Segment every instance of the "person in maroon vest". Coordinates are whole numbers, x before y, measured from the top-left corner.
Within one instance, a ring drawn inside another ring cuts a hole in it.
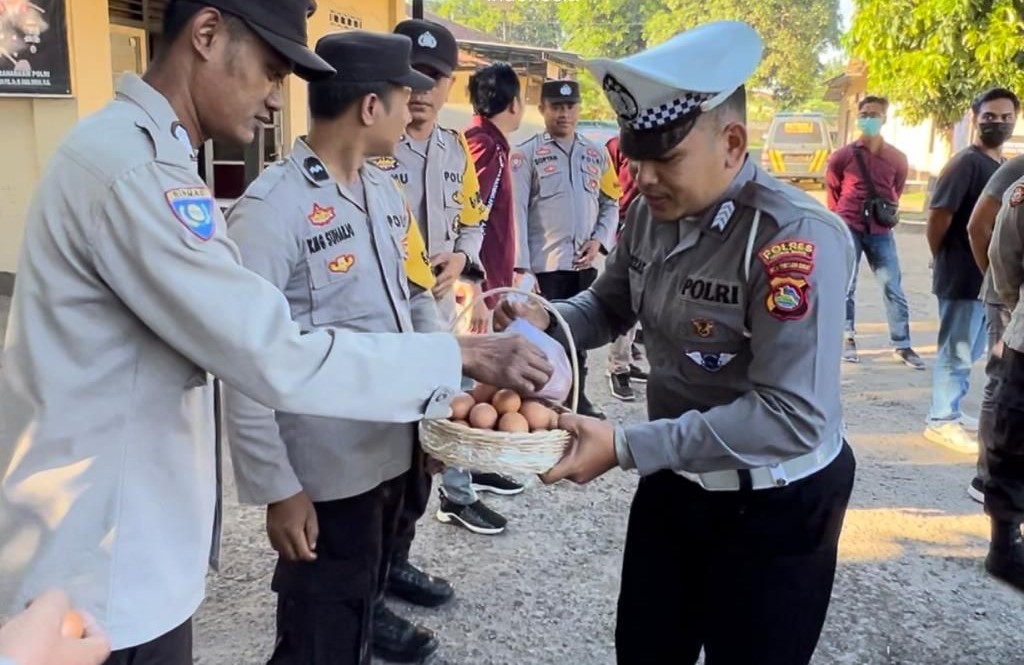
[[[489,212],[485,225],[485,233],[480,256],[486,276],[483,286],[484,291],[513,285],[516,244],[515,239],[515,223],[512,202],[512,188],[508,136],[520,127],[524,110],[520,94],[520,82],[514,70],[506,63],[494,63],[480,69],[470,77],[469,91],[475,115],[464,133],[476,166],[482,200]],[[493,307],[497,299],[487,299],[488,306]]]

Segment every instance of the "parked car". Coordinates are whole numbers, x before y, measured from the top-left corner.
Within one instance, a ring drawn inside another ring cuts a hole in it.
[[[795,181],[808,180],[823,184],[825,179],[827,161],[834,149],[833,136],[829,129],[824,115],[819,113],[779,113],[773,119],[765,137],[765,143],[761,155],[761,165],[765,170],[779,178],[788,179]]]

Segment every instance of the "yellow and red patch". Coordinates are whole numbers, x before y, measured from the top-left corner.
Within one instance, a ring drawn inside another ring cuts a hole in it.
[[[343,254],[328,262],[328,268],[330,272],[343,274],[349,272],[356,262],[356,257],[352,254]]]
[[[336,218],[334,206],[321,206],[317,203],[314,203],[312,210],[307,218],[310,223],[315,226],[324,226],[332,222]]]

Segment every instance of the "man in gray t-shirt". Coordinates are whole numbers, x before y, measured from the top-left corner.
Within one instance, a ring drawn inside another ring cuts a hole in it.
[[[984,391],[978,426],[980,447],[977,473],[968,490],[971,497],[980,503],[984,501],[984,482],[988,478],[986,452],[991,445],[994,422],[994,398],[1000,382],[1003,350],[1002,337],[1009,322],[1010,312],[1000,301],[993,287],[988,257],[988,251],[998,213],[1006,191],[1018,180],[1024,177],[1024,155],[1009,159],[993,174],[976,204],[967,227],[972,253],[978,266],[985,273],[980,295],[985,305],[989,355],[986,367],[987,382]]]

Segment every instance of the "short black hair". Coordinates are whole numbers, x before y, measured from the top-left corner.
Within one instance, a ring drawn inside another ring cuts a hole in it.
[[[503,62],[497,62],[483,67],[470,76],[468,85],[471,103],[475,113],[486,118],[491,118],[507,110],[520,95],[521,86],[518,76],[510,64]]]
[[[1010,100],[1013,104],[1016,112],[1020,113],[1021,104],[1018,96],[1008,89],[1000,87],[994,87],[982,92],[973,100],[971,108],[975,115],[979,114],[982,106],[986,103],[1002,99]]]
[[[860,100],[858,104],[858,111],[863,110],[864,106],[871,104],[876,104],[881,106],[884,112],[887,112],[889,107],[889,102],[887,98],[879,96],[869,95]]]
[[[195,16],[202,10],[212,6],[200,0],[170,0],[163,17],[161,38],[163,44],[173,44],[183,32]],[[248,28],[241,19],[227,12],[221,11],[229,28],[230,35],[235,38],[248,34]]]
[[[746,102],[746,90],[745,86],[741,85],[721,103],[713,109],[710,113],[720,119],[727,114],[731,112],[739,118],[741,122],[745,123],[747,119]]]
[[[345,113],[348,109],[368,95],[375,94],[381,99],[386,109],[390,110],[391,93],[401,87],[386,81],[370,82],[357,82],[340,81],[335,78],[329,78],[325,80],[310,82],[308,86],[309,107],[312,118],[322,120],[333,120]]]

